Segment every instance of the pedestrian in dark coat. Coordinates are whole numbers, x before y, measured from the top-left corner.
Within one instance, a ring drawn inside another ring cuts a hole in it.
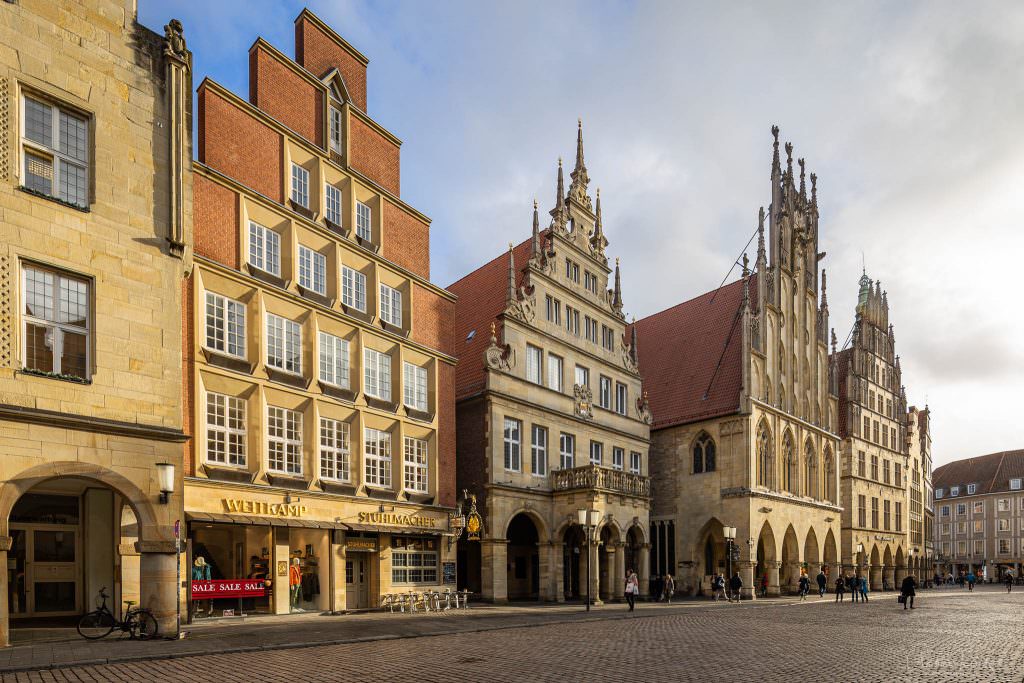
[[[820,571],[816,578],[819,594],[819,598],[823,596],[827,589],[827,578],[823,571]]]
[[[901,587],[901,595],[904,599],[904,609],[907,609],[908,605],[912,610],[914,607],[914,598],[916,594],[916,582],[912,575],[907,575],[903,580]]]
[[[835,584],[835,589],[836,601],[842,602],[844,598],[845,588],[845,583],[843,577],[840,576],[836,579]]]

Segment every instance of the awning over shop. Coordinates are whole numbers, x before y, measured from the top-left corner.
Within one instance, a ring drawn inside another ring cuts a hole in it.
[[[350,522],[344,522],[339,524],[345,528],[352,531],[381,533],[397,535],[428,535],[441,536],[445,534],[444,530],[416,527],[408,527],[379,525]]]
[[[239,514],[196,512],[186,512],[186,520],[193,522],[204,522],[249,525],[280,526],[299,528],[342,529],[348,528],[344,523],[307,520],[292,517],[277,517]]]

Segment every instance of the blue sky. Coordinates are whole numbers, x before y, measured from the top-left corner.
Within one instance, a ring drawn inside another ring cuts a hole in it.
[[[1013,255],[1023,253],[1024,149],[1020,115],[1024,101],[1024,4],[937,2],[797,3],[605,2],[309,2],[308,6],[369,58],[368,111],[402,140],[402,197],[431,217],[433,280],[448,284],[529,233],[533,198],[551,208],[557,157],[573,158],[577,117],[583,117],[590,188],[600,187],[610,255],[621,257],[627,311],[641,317],[716,287],[756,226],[757,207],[769,203],[770,126],[776,123],[819,178],[822,249],[827,250],[832,320],[841,341],[850,329],[862,260],[887,290],[910,403],[932,407],[937,463],[1024,445],[1016,407],[1024,380],[1024,317],[1020,317]],[[214,2],[140,0],[140,21],[158,32],[171,16],[181,19],[195,59],[195,84],[206,75],[246,95],[247,50],[258,35],[293,55],[293,21],[304,3],[225,0]]]

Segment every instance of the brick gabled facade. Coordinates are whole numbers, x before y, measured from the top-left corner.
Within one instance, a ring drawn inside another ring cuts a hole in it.
[[[448,550],[435,536],[447,529],[448,512],[455,502],[454,356],[452,338],[455,296],[429,281],[429,219],[400,198],[400,141],[366,114],[366,58],[306,9],[297,17],[294,60],[260,37],[250,48],[248,101],[208,78],[198,87],[198,159],[195,165],[196,270],[186,286],[194,313],[186,328],[187,404],[195,436],[187,461],[186,510],[194,520],[226,514],[223,501],[235,497],[259,506],[301,493],[307,520],[322,529],[330,529],[330,567],[323,561],[321,583],[342,586],[317,607],[336,609],[372,602],[408,575],[390,557],[414,546],[431,553],[434,568],[414,583],[437,585]],[[369,564],[369,590],[346,588],[344,551],[334,547],[359,534],[371,535],[379,552]],[[394,511],[395,527],[367,522],[383,505]],[[275,613],[288,609],[286,585],[268,608]],[[244,429],[223,424],[241,414]],[[267,541],[275,558],[285,546]]]

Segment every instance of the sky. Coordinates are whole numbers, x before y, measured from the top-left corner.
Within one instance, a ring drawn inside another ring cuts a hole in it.
[[[554,205],[557,158],[574,159],[577,118],[582,118],[591,192],[599,187],[610,256],[620,256],[627,314],[643,317],[717,287],[756,228],[758,207],[770,203],[771,124],[818,176],[821,245],[828,274],[831,320],[841,342],[851,329],[861,267],[887,291],[909,404],[932,408],[934,464],[1024,446],[1024,423],[1015,407],[1024,383],[1024,327],[1014,263],[1024,251],[1024,4],[987,2],[814,3],[782,2],[369,2],[312,0],[306,5],[369,58],[367,113],[402,140],[402,197],[431,218],[432,280],[449,284],[530,234],[534,197],[545,212]],[[247,52],[258,35],[293,56],[294,20],[304,3],[266,0],[139,0],[139,21],[159,32],[170,17],[181,18],[194,60],[196,86],[206,75],[244,96],[247,92]]]

